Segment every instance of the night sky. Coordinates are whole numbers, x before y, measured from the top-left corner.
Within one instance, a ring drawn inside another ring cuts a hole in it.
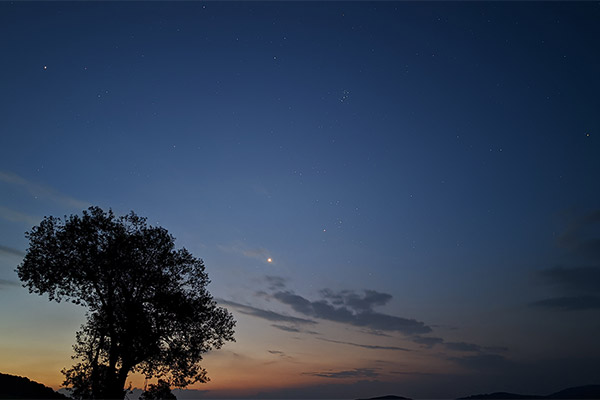
[[[86,310],[74,305],[53,303],[22,288],[14,271],[28,247],[24,233],[47,215],[68,216],[94,204],[122,215],[132,210],[170,231],[177,243],[205,261],[213,295],[236,316],[236,342],[205,356],[204,365],[212,382],[189,387],[200,391],[180,395],[193,397],[348,398],[393,394],[422,398],[447,398],[482,392],[505,391],[546,394],[570,386],[600,383],[600,6],[598,2],[244,2],[0,3],[0,372],[25,376],[58,389],[63,379],[60,370],[71,365],[71,347]],[[143,378],[131,376],[133,386],[143,386]]]

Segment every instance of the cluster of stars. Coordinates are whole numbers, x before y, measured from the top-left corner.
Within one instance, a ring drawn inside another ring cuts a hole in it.
[[[343,90],[342,95],[340,99],[340,103],[341,101],[342,103],[348,100],[350,92],[349,90]]]

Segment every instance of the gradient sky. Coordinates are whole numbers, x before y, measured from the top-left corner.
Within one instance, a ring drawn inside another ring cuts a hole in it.
[[[85,318],[82,307],[52,303],[21,288],[14,270],[28,247],[24,234],[45,215],[63,216],[96,204],[122,214],[132,210],[169,230],[181,245],[206,262],[213,295],[236,316],[236,342],[206,356],[204,362],[212,381],[181,397],[351,398],[392,393],[419,398],[444,398],[490,391],[548,393],[570,386],[600,382],[600,151],[600,2],[350,2],[15,3],[0,2],[0,372],[23,375],[59,389],[62,368],[69,366],[74,333]],[[133,376],[134,387],[144,380]]]

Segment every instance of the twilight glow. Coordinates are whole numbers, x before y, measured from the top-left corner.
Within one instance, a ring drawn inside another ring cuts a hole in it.
[[[24,234],[48,215],[71,215],[95,204],[123,216],[131,210],[169,231],[180,246],[204,260],[210,280],[209,291],[236,318],[235,341],[203,357],[211,381],[177,394],[181,398],[355,398],[391,394],[422,398],[450,398],[484,392],[549,393],[571,386],[599,383],[600,345],[600,96],[600,6],[593,2],[0,2],[0,110],[0,372],[24,376],[59,390],[86,309],[28,293],[14,273],[29,246]],[[144,378],[136,374],[127,379],[135,387],[144,387]]]

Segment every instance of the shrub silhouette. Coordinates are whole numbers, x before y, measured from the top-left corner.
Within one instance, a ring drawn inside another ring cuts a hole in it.
[[[157,384],[153,384],[149,385],[148,389],[140,396],[140,400],[176,400],[177,398],[171,391],[168,382],[162,380],[158,380]]]

